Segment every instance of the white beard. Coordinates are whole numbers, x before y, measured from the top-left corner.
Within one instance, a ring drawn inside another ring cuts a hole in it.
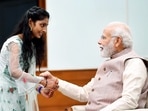
[[[105,58],[111,57],[115,52],[114,43],[114,39],[112,39],[107,46],[102,46],[103,49],[99,52],[101,52],[101,56]]]

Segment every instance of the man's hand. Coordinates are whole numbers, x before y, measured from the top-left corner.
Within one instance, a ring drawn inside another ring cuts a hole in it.
[[[44,84],[45,88],[47,88],[51,90],[52,91],[53,91],[57,90],[59,86],[58,85],[58,79],[51,74],[51,73],[47,71],[42,73],[39,75],[45,78],[45,80],[44,81],[46,80],[46,83],[44,82],[45,84],[45,86]]]
[[[49,98],[51,98],[53,95],[54,93],[55,92],[47,88],[42,88],[41,93],[44,97]]]

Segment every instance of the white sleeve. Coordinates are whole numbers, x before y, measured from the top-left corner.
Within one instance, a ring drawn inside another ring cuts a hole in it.
[[[75,100],[77,100],[81,102],[87,102],[88,100],[88,95],[91,90],[91,88],[94,82],[94,81],[93,77],[90,82],[87,83],[87,84],[82,87],[71,83],[66,81],[62,80],[59,79],[59,89],[58,90],[63,94]]]
[[[20,48],[21,48],[18,43],[12,42],[8,44],[9,56],[9,64],[8,68],[11,76],[15,79],[18,89],[18,90],[20,93],[25,92],[29,89],[33,88],[33,86],[34,88],[36,84],[34,83],[38,83],[43,79],[45,78],[41,77],[37,77],[33,76],[30,74],[25,72],[21,69],[19,61],[20,57],[19,58],[21,50]]]
[[[122,97],[117,100],[111,104],[99,111],[119,111],[129,109],[135,109],[138,105],[139,96],[140,96],[142,89],[146,81],[147,77],[147,73],[146,68],[142,60],[138,58],[133,58],[135,59],[130,59],[127,61],[126,62],[125,66],[125,70],[123,74],[123,88]]]

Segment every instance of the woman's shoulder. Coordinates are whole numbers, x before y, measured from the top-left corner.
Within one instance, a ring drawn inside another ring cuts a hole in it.
[[[11,43],[15,43],[16,44],[20,47],[22,46],[22,41],[18,35],[14,35],[16,36],[12,36],[7,39],[4,43],[2,47],[1,51],[6,51],[9,46]]]
[[[21,44],[22,42],[22,41],[18,35],[13,35],[15,36],[11,36],[11,37],[7,39],[6,43],[10,43],[13,42]]]

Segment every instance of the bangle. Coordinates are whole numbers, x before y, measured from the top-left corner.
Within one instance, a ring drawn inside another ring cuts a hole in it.
[[[38,89],[38,91],[41,95],[41,89],[44,87],[40,86]]]

